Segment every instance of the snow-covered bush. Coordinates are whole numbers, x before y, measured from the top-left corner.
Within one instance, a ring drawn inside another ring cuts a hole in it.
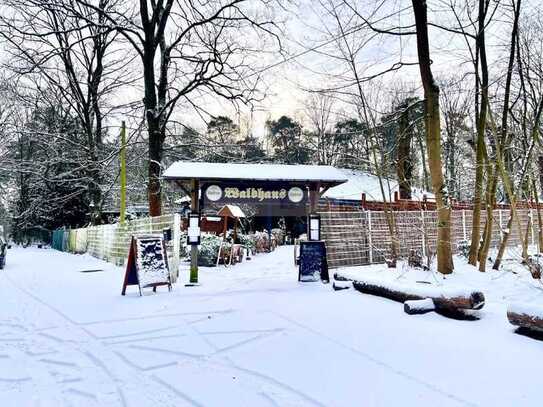
[[[255,240],[253,236],[254,235],[238,234],[238,237],[239,243],[252,252],[256,251],[255,250]]]
[[[275,237],[277,245],[283,245],[285,240],[285,232],[283,229],[279,228],[273,228],[271,231],[272,235]]]
[[[199,249],[198,264],[201,266],[215,266],[217,262],[218,253],[222,240],[222,238],[218,236],[205,234],[201,236],[201,243]]]
[[[257,253],[268,252],[275,248],[275,238],[272,234],[272,240],[271,242],[267,232],[256,232],[252,236],[254,240],[255,244],[255,250]]]
[[[462,240],[457,243],[458,254],[467,259],[469,256],[470,246],[470,242],[466,240]]]
[[[543,265],[543,258],[540,254],[536,254],[528,257],[526,264],[531,274],[534,279],[541,279],[542,275]]]
[[[418,250],[413,249],[409,251],[408,261],[408,265],[413,268],[424,268],[424,263],[423,265],[424,259],[422,253]]]

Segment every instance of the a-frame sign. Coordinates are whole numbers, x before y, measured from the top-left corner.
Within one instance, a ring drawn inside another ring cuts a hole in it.
[[[132,236],[122,290],[122,295],[125,295],[127,286],[132,285],[138,285],[140,296],[143,288],[152,287],[154,292],[156,292],[156,287],[166,285],[171,292],[171,281],[164,240],[162,235],[142,235],[140,236]]]

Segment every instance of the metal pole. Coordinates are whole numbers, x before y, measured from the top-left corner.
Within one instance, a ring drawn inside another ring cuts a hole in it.
[[[124,226],[126,215],[126,130],[125,121],[122,121],[121,132],[121,137],[120,160],[120,207],[120,224]]]

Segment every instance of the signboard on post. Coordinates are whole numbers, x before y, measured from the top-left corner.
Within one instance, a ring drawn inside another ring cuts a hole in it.
[[[208,208],[216,207],[219,208],[229,204],[233,204],[245,207],[252,207],[256,216],[263,216],[267,215],[270,209],[275,216],[300,216],[305,215],[308,195],[306,186],[300,185],[294,185],[285,183],[278,181],[271,181],[251,182],[243,181],[237,182],[233,181],[204,184],[202,187],[204,206]]]
[[[324,241],[302,241],[300,244],[299,271],[298,281],[306,282],[313,281],[322,281],[328,284],[329,280],[328,266],[326,254],[326,247]]]
[[[187,240],[187,245],[200,245],[200,236],[201,232],[200,227],[200,215],[194,212],[190,212],[188,217]]]
[[[162,235],[145,235],[141,236],[133,236],[130,247],[124,281],[121,295],[125,295],[127,286],[132,285],[138,285],[140,296],[143,288],[152,287],[154,292],[156,292],[156,287],[166,285],[171,292],[171,280],[169,271],[164,239]]]

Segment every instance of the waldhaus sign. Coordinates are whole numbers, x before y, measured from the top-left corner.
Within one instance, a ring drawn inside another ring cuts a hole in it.
[[[307,201],[307,191],[304,186],[300,186],[278,182],[216,182],[203,185],[203,203],[206,208],[221,206],[227,204],[233,204],[252,207],[257,216],[302,216],[305,214]]]

